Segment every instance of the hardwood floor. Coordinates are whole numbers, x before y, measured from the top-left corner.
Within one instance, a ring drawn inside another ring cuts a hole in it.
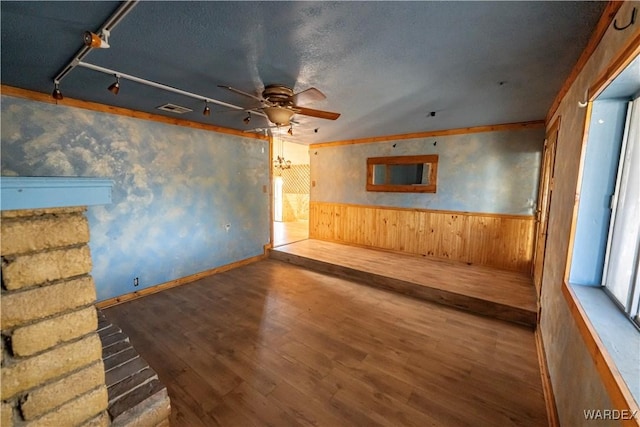
[[[418,298],[443,304],[464,310],[526,325],[535,328],[537,321],[537,311],[536,294],[532,279],[527,274],[484,266],[468,265],[464,263],[348,245],[314,239],[310,239],[274,248],[270,253],[270,257],[308,268],[363,282],[375,286],[388,289]]]
[[[147,360],[168,388],[172,408],[172,426],[290,426],[305,425],[330,426],[547,426],[545,407],[533,333],[526,328],[478,316],[272,260],[266,260],[103,310],[106,316],[128,334],[136,350]]]
[[[288,244],[306,239],[309,237],[309,228],[308,221],[298,221],[282,222],[274,221],[273,226],[274,239],[273,243],[274,247]]]

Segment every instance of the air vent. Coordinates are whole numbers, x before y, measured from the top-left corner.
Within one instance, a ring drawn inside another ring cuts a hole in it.
[[[186,107],[181,106],[169,103],[168,103],[161,106],[157,107],[157,109],[174,113],[178,114],[182,114],[193,111],[193,110]]]

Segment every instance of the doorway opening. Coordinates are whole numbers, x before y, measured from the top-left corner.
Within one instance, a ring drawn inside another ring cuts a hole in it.
[[[273,246],[276,247],[307,239],[309,235],[309,208],[310,186],[310,164],[308,147],[303,145],[285,141],[279,136],[275,136],[273,146],[273,157],[274,161],[273,168],[273,216],[274,220],[273,227]]]

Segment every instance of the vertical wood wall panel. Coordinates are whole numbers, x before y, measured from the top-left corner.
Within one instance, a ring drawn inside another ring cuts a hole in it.
[[[480,265],[485,265],[510,270],[529,272],[533,253],[532,247],[534,226],[534,217],[528,216],[438,211],[311,202],[309,229],[311,238],[345,243],[428,256]]]

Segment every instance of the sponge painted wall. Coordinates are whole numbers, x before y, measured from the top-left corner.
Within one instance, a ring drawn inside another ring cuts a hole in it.
[[[317,183],[311,190],[311,201],[425,209],[524,215],[532,215],[536,203],[540,164],[545,130],[541,127],[536,129],[508,130],[428,138],[421,138],[375,143],[317,147],[311,147],[311,180]],[[439,154],[437,193],[394,193],[365,191],[367,157],[414,155]]]
[[[554,391],[560,424],[564,426],[582,426],[595,424],[585,420],[584,410],[596,408],[610,409],[614,407],[604,382],[574,319],[562,290],[566,264],[570,243],[571,229],[578,182],[587,109],[579,107],[579,103],[584,101],[585,94],[611,65],[618,54],[628,47],[638,34],[637,24],[624,31],[617,31],[610,25],[596,48],[561,101],[557,110],[547,123],[552,124],[559,116],[560,124],[556,156],[555,185],[550,207],[548,235],[544,265],[541,298],[541,313],[539,330],[544,342],[545,354]],[[637,2],[624,2],[614,18],[621,22],[632,15],[632,9],[638,6]],[[598,426],[621,426],[620,420],[598,421]]]
[[[1,113],[1,171],[3,176],[68,176],[109,178],[115,181],[112,205],[89,207],[87,215],[90,223],[93,272],[99,301],[183,277],[264,253],[263,247],[269,240],[269,197],[261,188],[269,183],[269,141],[224,134],[10,97],[2,96]],[[140,285],[133,287],[134,277],[139,277]]]

